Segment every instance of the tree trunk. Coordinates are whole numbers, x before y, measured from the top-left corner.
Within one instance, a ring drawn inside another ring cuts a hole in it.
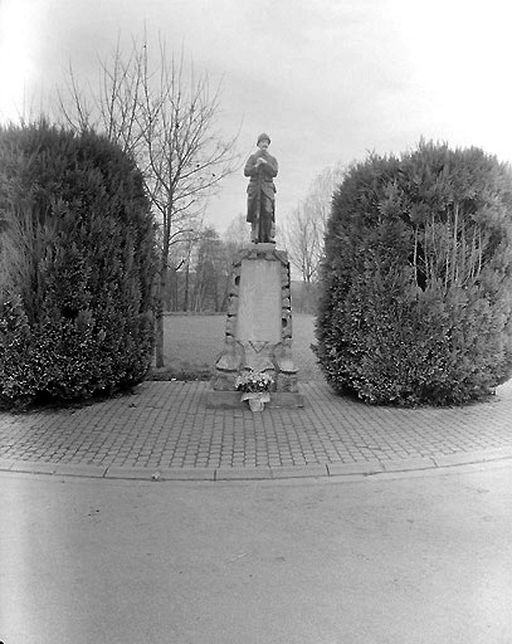
[[[165,262],[161,269],[160,275],[158,293],[157,291],[155,318],[155,366],[158,368],[163,367],[165,363],[164,346],[163,312],[163,296],[166,283],[167,273],[167,264]]]
[[[189,284],[190,262],[188,257],[186,264],[185,276],[184,297],[183,309],[186,313],[189,309]]]

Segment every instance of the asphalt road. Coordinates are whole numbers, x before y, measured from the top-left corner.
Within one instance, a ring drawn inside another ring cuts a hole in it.
[[[9,473],[0,474],[0,638],[5,644],[166,643],[216,644],[291,643],[295,644],[508,643],[512,641],[512,464],[452,468],[444,473],[419,473],[399,476],[384,475],[349,481],[314,479],[276,482],[198,483],[117,481],[37,476]]]

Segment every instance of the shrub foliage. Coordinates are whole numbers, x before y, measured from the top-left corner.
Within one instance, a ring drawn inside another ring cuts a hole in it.
[[[388,404],[458,404],[484,397],[512,374],[512,176],[510,168],[476,148],[452,150],[447,145],[421,142],[416,150],[398,157],[369,156],[368,160],[352,167],[334,194],[325,240],[325,258],[322,269],[321,296],[316,327],[318,360],[328,381],[338,393],[351,393],[368,402]]]
[[[154,272],[154,226],[140,173],[132,160],[115,145],[91,132],[75,135],[42,122],[21,127],[0,128],[0,403],[6,406],[40,400],[77,400],[134,384],[143,379],[149,366],[153,340],[152,287]]]

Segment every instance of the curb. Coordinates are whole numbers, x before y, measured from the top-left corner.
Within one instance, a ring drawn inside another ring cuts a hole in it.
[[[420,458],[345,463],[339,462],[320,464],[272,467],[172,468],[163,469],[143,467],[101,466],[90,464],[51,463],[38,461],[15,461],[7,459],[0,459],[0,472],[9,472],[104,479],[164,481],[241,481],[328,478],[338,478],[358,476],[368,477],[391,473],[431,470],[438,471],[459,466],[504,461],[512,458],[512,446],[500,449],[483,450],[470,453],[458,453]]]

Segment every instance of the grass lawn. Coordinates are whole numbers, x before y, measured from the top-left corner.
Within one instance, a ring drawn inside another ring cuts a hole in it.
[[[226,319],[225,315],[166,315],[164,319],[164,337],[166,365],[174,370],[191,371],[212,369],[217,356],[223,348]],[[311,343],[315,343],[314,332],[314,315],[294,314],[293,321],[293,341],[292,348],[294,360],[299,370],[299,379],[303,381],[314,379],[322,379],[315,357],[310,348]]]

